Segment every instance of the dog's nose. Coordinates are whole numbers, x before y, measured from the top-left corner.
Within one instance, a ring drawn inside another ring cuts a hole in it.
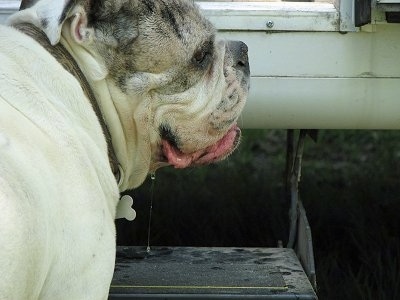
[[[234,66],[238,69],[239,69],[243,70],[246,75],[250,73],[249,63],[248,56],[248,48],[246,44],[244,42],[240,41],[228,41],[228,45],[227,45],[232,55],[234,62]]]

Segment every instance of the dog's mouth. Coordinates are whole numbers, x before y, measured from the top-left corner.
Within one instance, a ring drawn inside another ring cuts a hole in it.
[[[241,134],[240,128],[235,124],[221,139],[214,144],[203,149],[190,153],[184,153],[178,148],[175,137],[170,130],[164,129],[161,134],[162,136],[162,151],[165,161],[176,168],[185,168],[191,166],[204,165],[219,161],[230,155],[237,147],[239,143]]]

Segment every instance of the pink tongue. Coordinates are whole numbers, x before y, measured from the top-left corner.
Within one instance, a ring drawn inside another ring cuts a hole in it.
[[[176,168],[184,168],[189,166],[193,164],[207,164],[217,160],[230,153],[234,145],[236,137],[240,129],[235,124],[228,132],[224,137],[215,144],[210,146],[205,149],[196,151],[188,154],[181,152],[180,150],[173,146],[166,140],[162,140],[163,152],[167,159],[169,164],[173,165]]]

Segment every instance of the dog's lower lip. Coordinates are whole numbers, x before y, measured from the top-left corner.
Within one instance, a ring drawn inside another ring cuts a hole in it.
[[[237,147],[240,138],[241,132],[238,126],[234,125],[221,139],[214,144],[203,149],[190,153],[184,153],[178,148],[166,139],[162,139],[162,153],[168,163],[176,168],[185,168],[190,166],[207,164],[221,160],[230,154]]]

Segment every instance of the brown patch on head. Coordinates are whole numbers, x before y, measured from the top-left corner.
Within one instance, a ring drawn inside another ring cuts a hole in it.
[[[103,0],[94,2],[88,23],[95,28],[97,49],[104,58],[111,76],[122,90],[127,90],[127,80],[136,72],[159,74],[168,72],[172,82],[180,82],[175,86],[180,89],[189,87],[198,79],[195,75],[203,72],[210,64],[213,52],[215,31],[213,27],[200,13],[193,1],[175,0],[164,0],[118,1]],[[182,74],[193,74],[194,78],[179,78]],[[172,94],[174,88],[170,85],[167,92]]]

